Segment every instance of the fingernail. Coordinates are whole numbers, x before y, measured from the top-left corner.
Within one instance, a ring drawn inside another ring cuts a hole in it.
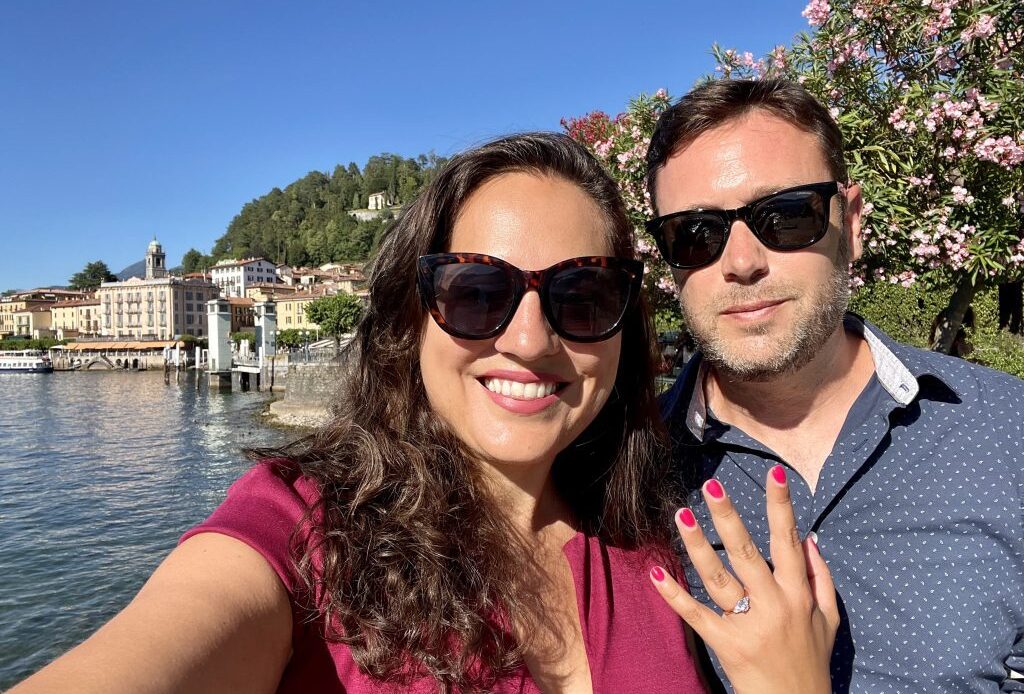
[[[688,528],[693,528],[697,525],[695,517],[692,511],[688,508],[681,508],[678,513],[678,518],[683,525]]]
[[[720,483],[714,479],[710,479],[705,485],[705,489],[709,495],[716,499],[720,499],[724,498],[724,490]]]
[[[660,583],[665,579],[665,574],[661,567],[655,566],[650,570],[650,574],[653,579],[654,580]]]
[[[772,478],[780,485],[785,485],[787,480],[785,468],[782,464],[777,464],[771,470]]]

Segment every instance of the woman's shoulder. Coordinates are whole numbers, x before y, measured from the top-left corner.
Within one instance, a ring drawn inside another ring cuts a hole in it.
[[[264,557],[279,576],[291,595],[296,587],[293,546],[296,530],[318,498],[316,484],[302,475],[291,461],[284,459],[270,459],[257,462],[230,486],[224,499],[204,521],[183,534],[179,543],[201,533],[213,532],[229,536],[250,546]]]

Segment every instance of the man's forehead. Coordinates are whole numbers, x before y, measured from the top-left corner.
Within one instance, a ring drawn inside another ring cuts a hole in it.
[[[830,179],[828,162],[816,135],[796,127],[769,112],[755,111],[704,132],[673,153],[655,176],[655,190],[659,214],[687,208],[704,206],[739,205],[787,187]]]

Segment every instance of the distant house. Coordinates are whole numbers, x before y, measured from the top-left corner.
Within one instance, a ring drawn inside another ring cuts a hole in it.
[[[349,210],[349,215],[361,221],[367,221],[375,219],[388,210],[396,209],[394,199],[385,191],[369,194],[368,207],[364,209]]]

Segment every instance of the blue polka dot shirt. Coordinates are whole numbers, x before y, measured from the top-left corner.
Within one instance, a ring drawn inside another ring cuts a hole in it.
[[[876,373],[848,413],[813,494],[798,473],[788,475],[798,524],[803,534],[816,533],[821,553],[829,564],[840,601],[842,621],[832,659],[833,691],[865,694],[1024,692],[1024,607],[1024,381],[955,358],[902,345],[850,313],[845,327],[862,335],[871,349]],[[764,511],[764,484],[769,468],[784,460],[740,429],[718,421],[705,406],[701,384],[706,367],[698,354],[661,402],[672,439],[677,471],[692,490],[689,503],[712,543],[718,543],[698,486],[713,475],[724,484],[764,555],[768,557],[768,533]],[[685,571],[693,594],[708,605],[712,604],[694,570]]]

